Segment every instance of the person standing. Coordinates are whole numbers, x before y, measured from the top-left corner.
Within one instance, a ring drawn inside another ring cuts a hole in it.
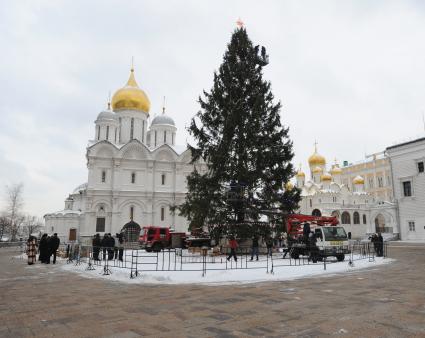
[[[113,260],[114,258],[114,252],[115,240],[112,236],[110,232],[108,235],[108,246],[107,244],[108,250],[108,260]]]
[[[56,259],[57,251],[59,247],[60,243],[60,239],[58,238],[57,233],[53,233],[55,234],[50,238],[50,242],[51,254],[53,255],[53,259],[52,263],[55,264],[56,264]]]
[[[107,259],[107,248],[109,244],[108,234],[106,233],[105,233],[101,241],[101,245],[103,253],[103,255],[102,259],[105,260]]]
[[[230,253],[228,257],[227,258],[228,262],[233,256],[236,263],[237,261],[236,250],[238,246],[238,244],[236,240],[233,236],[231,236],[229,241]]]
[[[36,261],[37,246],[36,239],[35,237],[30,235],[27,241],[27,249],[28,265],[31,265],[35,263]]]
[[[96,233],[92,241],[93,253],[93,258],[95,261],[99,261],[99,256],[101,244],[101,239],[99,233]]]
[[[43,234],[40,240],[39,247],[39,261],[41,261],[41,263],[47,263],[48,258],[49,260],[48,254],[49,256],[48,238],[47,234]]]
[[[272,256],[273,246],[273,241],[271,237],[270,236],[266,239],[267,255],[269,255],[270,257]]]
[[[117,241],[118,253],[118,257],[119,261],[123,261],[124,242],[124,241],[122,233],[117,233],[116,235]]]
[[[259,259],[259,241],[257,235],[255,235],[252,240],[252,249],[251,256],[251,260],[252,262],[255,254],[256,258],[257,262]]]
[[[382,257],[383,255],[383,243],[384,245],[383,237],[381,233],[378,233],[377,240],[377,255],[378,257]]]

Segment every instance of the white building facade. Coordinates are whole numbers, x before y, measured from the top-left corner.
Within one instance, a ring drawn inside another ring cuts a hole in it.
[[[425,138],[420,138],[415,140],[388,147],[385,151],[390,159],[394,192],[394,197],[398,206],[398,217],[400,225],[400,234],[401,240],[421,241],[425,241],[425,174],[424,170],[425,160]]]
[[[189,150],[175,145],[177,129],[172,118],[165,114],[165,109],[148,124],[149,119],[150,102],[144,91],[139,88],[134,76],[134,70],[131,69],[130,77],[126,85],[115,93],[112,99],[112,108],[108,103],[108,109],[100,113],[95,122],[94,140],[89,141],[86,153],[88,172],[88,180],[73,191],[66,200],[64,210],[45,215],[46,231],[51,233],[57,232],[63,243],[72,240],[85,242],[96,233],[119,233],[125,223],[133,220],[142,227],[147,225],[166,226],[177,231],[187,231],[189,221],[175,213],[170,212],[170,207],[183,203],[186,195],[186,178],[193,170],[195,165],[191,163],[191,155]],[[197,170],[201,172],[205,170],[205,163],[196,163]]]
[[[347,177],[337,163],[333,165],[327,170],[326,159],[317,152],[317,148],[314,153],[309,158],[310,179],[306,179],[306,174],[300,169],[296,175],[296,186],[301,189],[302,201],[301,199],[299,212],[303,214],[322,216],[334,216],[338,218],[340,222],[352,236],[352,238],[360,238],[368,234],[377,232],[386,233],[393,237],[398,237],[399,230],[396,215],[396,204],[389,201],[378,200],[371,194],[365,191],[365,178],[359,175],[352,178],[349,185],[344,183]]]

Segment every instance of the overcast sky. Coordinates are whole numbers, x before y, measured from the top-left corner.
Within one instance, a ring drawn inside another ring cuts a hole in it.
[[[197,96],[212,86],[213,73],[219,66],[237,19],[241,17],[253,42],[265,46],[270,57],[270,64],[265,69],[265,78],[271,81],[274,96],[283,103],[282,122],[289,127],[296,156],[293,163],[304,162],[304,169],[317,139],[319,151],[330,163],[335,158],[352,162],[363,159],[365,154],[381,151],[395,142],[423,134],[424,128],[422,117],[425,107],[425,1],[245,1],[52,1],[1,1],[0,16],[0,115],[0,187],[19,182],[24,182],[25,211],[39,216],[62,209],[66,196],[78,185],[87,181],[85,151],[88,140],[93,138],[95,117],[106,105],[109,91],[113,92],[126,83],[133,55],[135,59],[136,78],[151,100],[151,117],[161,111],[162,97],[166,96],[167,111],[174,119],[178,128],[177,143],[185,144],[187,136],[186,128],[191,118],[199,109]]]

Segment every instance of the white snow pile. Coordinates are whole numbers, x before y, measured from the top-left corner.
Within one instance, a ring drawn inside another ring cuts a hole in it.
[[[212,285],[243,284],[263,282],[289,280],[322,275],[334,275],[340,273],[349,273],[358,270],[368,268],[372,268],[393,262],[395,259],[376,257],[371,263],[368,259],[356,260],[350,267],[348,259],[342,262],[327,263],[325,271],[323,263],[319,264],[275,267],[281,263],[289,264],[289,260],[276,259],[274,262],[275,266],[272,273],[269,260],[269,270],[267,273],[265,257],[258,262],[254,261],[242,262],[243,269],[240,268],[241,264],[239,261],[237,270],[233,261],[231,270],[230,263],[226,266],[225,262],[218,262],[214,264],[208,264],[208,269],[214,268],[215,270],[207,270],[203,277],[202,267],[202,263],[193,263],[188,265],[187,269],[199,271],[190,271],[186,270],[180,271],[143,271],[144,267],[139,266],[138,276],[132,279],[130,277],[130,269],[125,268],[109,267],[111,274],[107,275],[103,274],[103,266],[95,266],[95,270],[86,271],[87,264],[83,263],[76,265],[72,263],[68,264],[63,264],[61,268],[66,271],[77,273],[88,278],[97,278],[112,281],[136,284],[201,284]],[[249,269],[244,268],[248,266]]]

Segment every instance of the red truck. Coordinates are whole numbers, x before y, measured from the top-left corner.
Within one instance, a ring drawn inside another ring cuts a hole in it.
[[[165,248],[185,248],[186,244],[186,233],[182,232],[173,232],[167,227],[147,226],[142,228],[142,232],[139,238],[139,242],[142,248],[149,252],[153,251],[158,252]]]

